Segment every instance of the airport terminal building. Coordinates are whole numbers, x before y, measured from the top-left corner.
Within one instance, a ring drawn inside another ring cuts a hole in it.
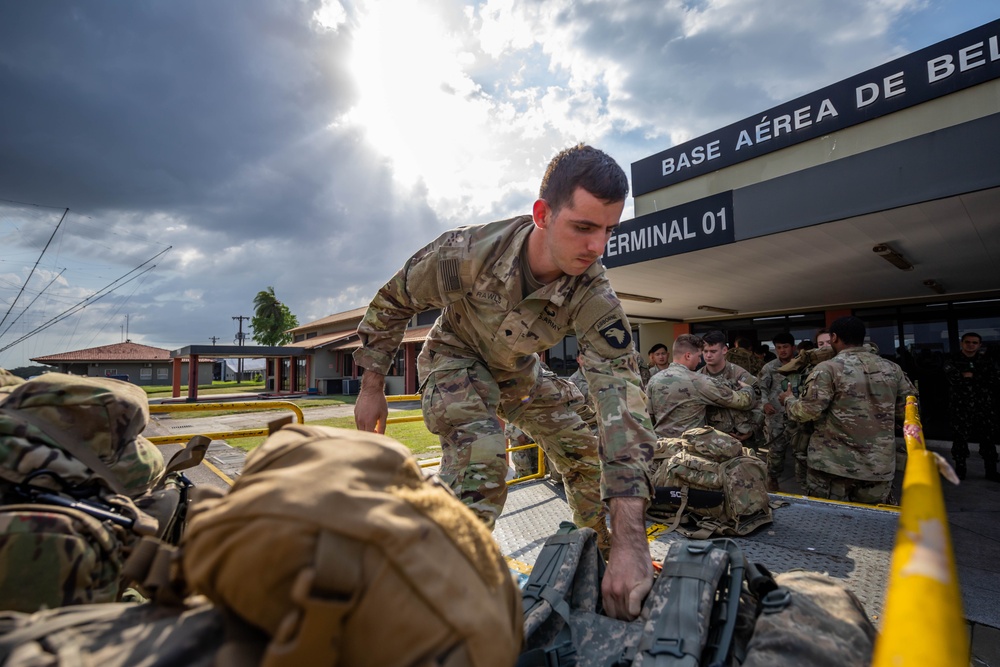
[[[681,333],[720,329],[766,343],[780,330],[804,339],[842,314],[862,317],[882,354],[902,365],[920,386],[925,423],[932,437],[947,437],[941,361],[957,348],[961,332],[977,331],[995,355],[1000,344],[1000,19],[631,164],[636,216],[608,241],[603,262],[635,329],[642,352],[654,342],[668,342]]]

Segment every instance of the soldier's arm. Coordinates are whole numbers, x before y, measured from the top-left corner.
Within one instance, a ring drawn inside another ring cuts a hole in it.
[[[740,410],[750,410],[754,400],[754,388],[750,385],[746,385],[736,390],[705,375],[699,374],[693,376],[694,385],[705,402],[717,407],[730,408]]]
[[[832,401],[834,390],[833,378],[828,367],[820,365],[807,378],[805,384],[805,390],[797,399],[789,392],[784,404],[786,415],[798,422],[806,422],[815,420],[827,409]]]

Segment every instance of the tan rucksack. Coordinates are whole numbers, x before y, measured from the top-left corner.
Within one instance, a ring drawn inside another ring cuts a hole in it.
[[[654,456],[658,464],[652,474],[654,495],[647,513],[651,520],[668,523],[670,528],[696,539],[714,536],[746,535],[761,526],[772,522],[772,513],[766,487],[767,469],[765,464],[733,437],[709,427],[698,427],[684,432],[680,438],[663,438],[658,441]]]

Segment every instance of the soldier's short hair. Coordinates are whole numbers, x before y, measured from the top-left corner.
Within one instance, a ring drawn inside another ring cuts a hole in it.
[[[702,339],[705,346],[716,345],[721,344],[726,345],[728,340],[725,334],[722,331],[714,330],[702,335]]]
[[[831,335],[835,335],[845,344],[849,346],[858,346],[864,343],[866,332],[866,326],[862,320],[853,316],[847,316],[836,319],[829,327]]]
[[[675,339],[673,344],[672,351],[673,356],[679,356],[685,353],[699,353],[702,349],[704,345],[703,340],[698,336],[691,334],[682,334]]]
[[[750,339],[745,336],[738,336],[735,340],[735,346],[739,348],[752,349],[752,344]]]
[[[975,332],[967,332],[962,335],[960,340],[964,342],[965,338],[972,337],[978,339],[981,343],[982,339],[981,335]]]
[[[651,355],[661,349],[665,351],[669,352],[669,350],[665,344],[661,343],[656,343],[649,349],[647,355]]]
[[[780,344],[795,345],[795,341],[793,336],[787,332],[778,332],[772,339],[772,341],[776,346]]]
[[[602,151],[582,143],[559,152],[549,163],[539,190],[539,198],[546,201],[554,214],[570,202],[577,187],[581,187],[595,197],[607,203],[624,201],[629,191],[628,181],[624,171],[612,158]]]

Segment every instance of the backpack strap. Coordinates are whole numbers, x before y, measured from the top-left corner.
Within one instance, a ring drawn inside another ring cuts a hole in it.
[[[161,479],[165,479],[170,473],[177,472],[191,468],[201,464],[206,455],[211,439],[203,435],[196,435],[190,439],[183,449],[176,452],[171,458],[167,464]]]
[[[716,548],[712,541],[695,541],[682,545],[674,558],[664,562],[660,578],[670,578],[670,603],[665,606],[661,615],[652,621],[651,633],[648,629],[638,647],[636,662],[644,667],[696,667],[701,664],[702,649],[707,636],[707,624],[702,621],[712,610],[703,608],[709,598],[714,601],[714,593],[729,562],[728,558],[713,559],[708,557]],[[709,587],[713,591],[711,596],[705,595]]]
[[[578,662],[570,625],[570,607],[565,594],[558,591],[556,585],[560,575],[565,572],[572,558],[579,558],[587,541],[596,541],[596,533],[592,530],[575,530],[563,524],[558,533],[547,539],[535,562],[528,582],[522,591],[525,617],[545,603],[563,620],[561,627],[556,636],[547,646],[529,649],[521,653],[517,662],[517,667],[572,667]],[[598,583],[603,575],[603,563],[598,564]]]

